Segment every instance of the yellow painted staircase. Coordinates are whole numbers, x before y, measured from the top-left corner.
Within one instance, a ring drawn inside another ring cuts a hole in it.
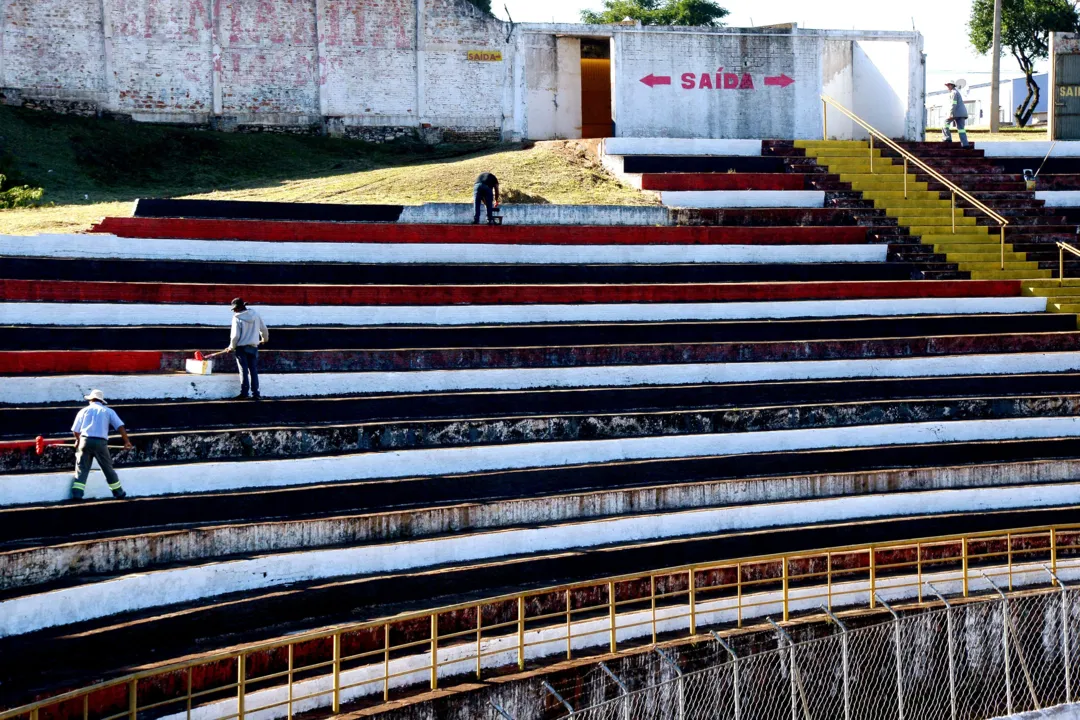
[[[1062,281],[1056,279],[1044,280],[1033,280],[1023,284],[1022,295],[1032,297],[1047,297],[1047,311],[1063,313],[1080,313],[1080,278],[1068,278]]]
[[[1000,236],[996,228],[978,225],[975,217],[966,215],[962,207],[952,211],[950,199],[942,199],[942,192],[929,190],[927,182],[919,182],[915,173],[906,173],[906,191],[903,161],[882,156],[880,149],[871,150],[868,141],[800,140],[795,142],[795,147],[804,149],[806,154],[831,173],[840,175],[840,181],[850,183],[853,190],[862,192],[864,199],[873,201],[875,207],[884,210],[913,236],[920,236],[923,244],[933,246],[934,252],[946,255],[948,262],[957,264],[960,271],[969,272],[972,279],[1032,279],[1051,278],[1052,271],[1039,269],[1037,262],[1028,260],[1025,253],[1015,252],[1011,244],[1005,244],[1005,269],[1001,268]]]

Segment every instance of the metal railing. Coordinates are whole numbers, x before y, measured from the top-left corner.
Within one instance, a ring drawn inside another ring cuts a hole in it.
[[[1066,243],[1058,242],[1056,244],[1059,250],[1059,285],[1062,285],[1065,278],[1064,253],[1068,252],[1075,256],[1080,257],[1080,250]]]
[[[871,173],[873,169],[874,141],[875,137],[904,159],[904,195],[907,199],[907,179],[909,162],[914,165],[935,180],[947,187],[951,195],[951,209],[952,233],[956,234],[956,200],[958,196],[970,203],[975,208],[1000,225],[1000,254],[1001,270],[1005,268],[1005,233],[1008,220],[990,208],[895,142],[828,95],[821,95],[823,111],[823,140],[828,140],[827,131],[827,109],[831,105],[870,134],[869,152]]]
[[[871,606],[900,599],[922,604],[928,581],[966,598],[989,575],[1009,590],[1032,584],[1043,563],[1056,574],[1061,564],[1080,572],[1080,523],[938,537],[741,558],[669,568],[506,595],[301,634],[136,673],[0,713],[0,720],[46,716],[52,720],[113,720],[190,719],[241,720],[255,712],[264,720],[326,707],[338,713],[343,703],[366,698],[387,700],[395,688],[438,689],[440,678],[492,674],[510,666],[524,670],[527,660],[558,662],[599,646],[614,653],[664,638],[698,635],[702,626],[742,628],[746,620],[774,616],[786,622],[794,614],[815,614],[838,607]]]
[[[654,670],[637,687],[627,675],[620,677],[607,670],[618,686],[590,688],[589,695],[606,698],[572,711],[573,720],[702,720],[720,717],[736,720],[773,720],[777,718],[874,718],[878,720],[984,720],[1076,701],[1075,668],[1080,662],[1076,639],[1080,591],[1046,572],[1057,588],[1009,595],[1004,593],[961,604],[939,595],[942,607],[923,612],[896,614],[888,622],[857,626],[829,613],[836,634],[795,642],[786,629],[776,625],[777,648],[739,654],[718,634],[712,662],[662,681]]]

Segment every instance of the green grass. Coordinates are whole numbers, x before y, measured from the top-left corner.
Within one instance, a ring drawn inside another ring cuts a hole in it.
[[[988,127],[967,127],[967,133],[972,139],[981,142],[1012,141],[1039,141],[1048,139],[1047,127],[1043,125],[1036,127],[1001,127],[998,133],[991,133]],[[941,127],[933,128],[927,127],[925,139],[932,142],[942,140]],[[952,127],[953,140],[957,142],[957,130]]]
[[[619,183],[600,167],[584,141],[492,146],[486,149],[449,145],[430,147],[414,141],[377,145],[342,139],[274,134],[234,134],[56,115],[0,106],[0,174],[8,176],[3,188],[25,185],[43,189],[42,207],[0,210],[0,235],[82,231],[106,215],[130,215],[133,200],[143,197],[196,197],[297,202],[414,204],[422,202],[471,200],[472,182],[481,171],[495,172],[506,189],[532,196],[532,200],[562,203],[650,204],[651,198]]]

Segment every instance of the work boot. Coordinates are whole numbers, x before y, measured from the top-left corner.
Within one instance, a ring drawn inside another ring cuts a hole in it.
[[[124,499],[128,497],[127,493],[122,488],[113,492],[113,499]]]
[[[252,393],[252,399],[257,402],[262,400],[262,398],[260,393],[256,391]]]
[[[242,392],[233,398],[235,400],[244,400],[249,399],[249,396],[247,392]]]

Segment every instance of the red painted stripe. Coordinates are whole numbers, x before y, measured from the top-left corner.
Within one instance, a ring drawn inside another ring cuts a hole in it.
[[[564,226],[483,226],[316,222],[294,222],[143,218],[107,218],[92,231],[133,238],[312,242],[411,243],[456,243],[546,245],[702,245],[729,244],[752,245],[825,244],[853,244],[867,242],[866,228],[854,226],[840,227],[734,227]]]
[[[162,366],[162,353],[151,351],[128,351],[112,352],[90,351],[15,351],[11,352],[0,352],[0,375],[53,374],[92,372],[125,373],[148,372],[159,372]]]
[[[32,440],[28,441],[0,441],[0,452],[19,452],[36,449],[36,441]],[[46,441],[46,445],[53,444],[57,444],[58,441]]]
[[[808,189],[806,175],[793,173],[647,173],[642,175],[642,186],[644,190],[663,191],[758,190],[766,191],[801,190]]]
[[[0,301],[226,304],[239,295],[252,304],[353,306],[368,305],[481,305],[746,301],[896,298],[930,298],[1015,296],[1020,294],[1020,281],[880,281],[692,284],[582,285],[350,286],[300,285],[236,285],[0,280]]]

